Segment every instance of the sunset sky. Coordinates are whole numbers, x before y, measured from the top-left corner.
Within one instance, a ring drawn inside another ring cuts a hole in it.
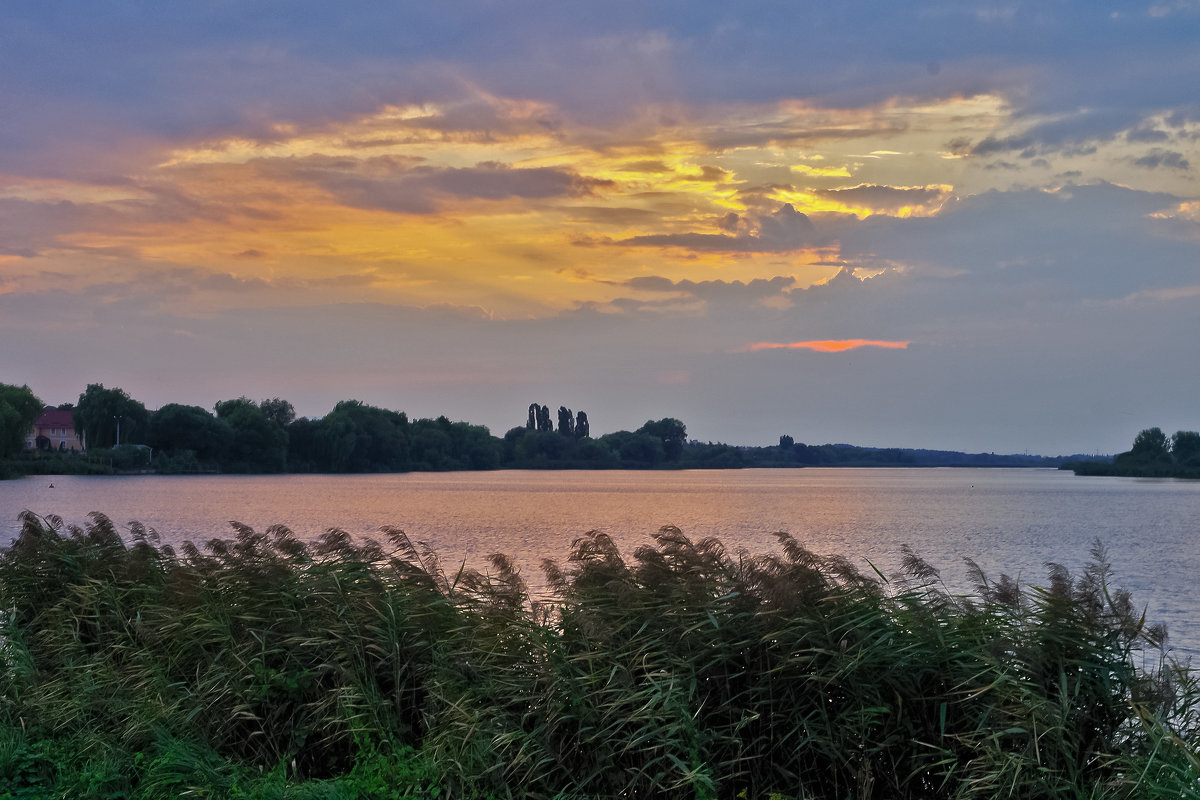
[[[27,384],[47,403],[73,402],[89,382],[121,387],[152,409],[171,401],[206,406],[236,396],[287,398],[302,416],[323,416],[340,399],[484,424],[498,435],[523,421],[530,401],[587,411],[594,435],[673,415],[699,440],[771,445],[784,433],[798,441],[1051,454],[1126,450],[1141,427],[1200,430],[1200,2],[708,2],[464,0],[452,3],[264,1],[6,0],[0,10],[0,383]]]

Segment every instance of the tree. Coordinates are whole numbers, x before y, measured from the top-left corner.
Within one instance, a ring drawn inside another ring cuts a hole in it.
[[[157,451],[174,454],[190,451],[201,461],[220,461],[231,444],[234,435],[233,430],[226,420],[219,419],[202,407],[171,403],[152,413],[148,428],[147,443]]]
[[[287,428],[296,418],[295,411],[291,403],[285,400],[278,398],[271,398],[260,402],[259,407],[267,417],[283,428]]]
[[[43,404],[32,392],[26,384],[20,387],[0,383],[0,458],[7,457],[17,454],[23,449],[26,436],[43,410]]]
[[[623,466],[653,466],[664,460],[664,450],[662,440],[657,436],[640,429],[638,432],[618,431],[607,434],[600,438],[600,443],[619,455]]]
[[[561,435],[574,437],[574,417],[571,410],[561,405],[558,411],[558,431]]]
[[[274,420],[268,417],[261,408],[246,397],[218,402],[215,407],[217,418],[226,422],[232,430],[232,438],[222,467],[234,472],[278,472],[286,469],[287,444],[288,439],[286,431]]]
[[[312,460],[317,469],[333,472],[392,472],[410,469],[416,430],[410,425],[406,414],[372,406],[355,400],[346,400],[338,403],[330,414],[314,423]]]
[[[85,392],[80,395],[74,414],[76,430],[83,433],[85,448],[102,448],[111,447],[119,443],[134,443],[144,439],[147,432],[150,415],[143,404],[133,399],[121,388],[106,389],[103,384],[87,384]]]
[[[578,439],[585,439],[590,437],[590,427],[587,415],[584,411],[579,411],[576,416],[575,427],[575,437]]]
[[[1160,428],[1154,427],[1141,431],[1136,437],[1129,455],[1136,461],[1146,463],[1163,462],[1170,463],[1170,447],[1169,440]]]
[[[553,432],[553,424],[551,420],[549,406],[543,405],[537,409],[537,431]]]
[[[563,458],[571,444],[551,429],[529,432],[514,444],[514,458],[518,464],[544,465],[548,462],[554,462]]]
[[[680,420],[672,418],[664,418],[657,421],[648,421],[635,432],[652,436],[661,440],[664,458],[668,461],[678,461],[682,455],[683,447],[686,441],[686,427]]]
[[[465,422],[456,422],[451,424],[451,433],[455,449],[455,453],[461,464],[475,470],[487,470],[496,468],[499,464],[501,453],[501,443],[497,438],[493,437],[486,426],[469,424]]]
[[[1200,433],[1192,431],[1178,431],[1173,435],[1171,449],[1176,464],[1181,467],[1200,467]]]

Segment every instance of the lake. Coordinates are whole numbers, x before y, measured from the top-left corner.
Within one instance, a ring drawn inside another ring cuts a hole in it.
[[[482,566],[491,552],[512,556],[531,585],[540,585],[542,558],[564,560],[575,537],[595,528],[609,533],[628,556],[662,525],[675,524],[693,539],[716,535],[730,550],[776,550],[774,531],[788,531],[816,553],[845,555],[866,571],[868,559],[887,574],[899,567],[901,545],[907,544],[942,571],[944,580],[955,590],[967,589],[962,558],[973,558],[992,578],[1004,571],[1028,584],[1046,584],[1045,561],[1059,562],[1078,575],[1096,538],[1106,546],[1119,585],[1132,591],[1136,603],[1147,606],[1149,621],[1166,623],[1176,653],[1200,654],[1200,593],[1193,592],[1200,569],[1200,482],[1079,476],[1054,470],[1002,469],[820,469],[659,472],[621,471],[514,471],[372,475],[37,477],[0,483],[0,541],[7,542],[17,533],[17,514],[25,509],[82,523],[90,511],[103,512],[123,529],[133,519],[156,529],[167,544],[231,536],[230,519],[261,529],[283,523],[307,540],[334,526],[356,535],[374,535],[384,525],[398,526],[435,549],[445,567]]]

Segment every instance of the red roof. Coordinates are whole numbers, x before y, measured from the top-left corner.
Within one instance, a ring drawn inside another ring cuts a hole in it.
[[[73,429],[75,424],[72,411],[53,408],[46,408],[38,418],[35,423],[35,427],[39,428],[54,427],[59,427]]]

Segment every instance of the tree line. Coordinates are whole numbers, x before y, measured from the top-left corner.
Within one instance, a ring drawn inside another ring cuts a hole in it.
[[[1062,469],[1071,469],[1078,475],[1107,475],[1116,476],[1200,478],[1200,432],[1180,430],[1169,437],[1157,426],[1140,431],[1135,438],[1130,450],[1116,455],[1110,462],[1088,461],[1075,461],[1064,464]]]
[[[320,418],[297,417],[292,403],[277,397],[256,401],[243,396],[217,402],[213,409],[173,402],[153,411],[121,389],[94,382],[79,395],[78,402],[58,407],[70,411],[88,452],[73,459],[61,454],[36,454],[43,460],[27,459],[18,468],[27,472],[62,471],[98,471],[98,464],[114,470],[151,470],[168,473],[220,472],[225,473],[349,473],[470,470],[506,468],[644,468],[680,465],[686,441],[686,425],[672,417],[648,422],[635,431],[618,431],[593,439],[587,413],[559,407],[556,428],[548,405],[530,404],[526,424],[512,428],[502,437],[493,436],[487,427],[441,417],[412,419],[405,413],[350,400],[339,401],[330,413]],[[0,385],[0,459],[12,459],[23,450],[25,436],[45,407],[28,388]]]
[[[217,402],[212,409],[172,402],[152,412],[122,389],[90,383],[75,403],[58,407],[71,412],[88,451],[86,457],[39,453],[16,462],[26,434],[44,407],[28,388],[0,385],[0,472],[33,474],[151,470],[166,473],[342,473],[516,469],[599,469],[791,467],[822,466],[1056,466],[1077,456],[1055,458],[899,448],[862,447],[843,444],[808,445],[783,434],[776,445],[756,447],[689,440],[685,423],[671,416],[648,421],[638,428],[593,436],[587,411],[530,403],[524,422],[495,437],[486,426],[451,421],[446,417],[410,419],[407,414],[351,400],[340,401],[329,414],[319,418],[298,417],[290,401],[275,397],[256,401],[243,396]],[[1192,440],[1185,436],[1173,448],[1182,455]]]

